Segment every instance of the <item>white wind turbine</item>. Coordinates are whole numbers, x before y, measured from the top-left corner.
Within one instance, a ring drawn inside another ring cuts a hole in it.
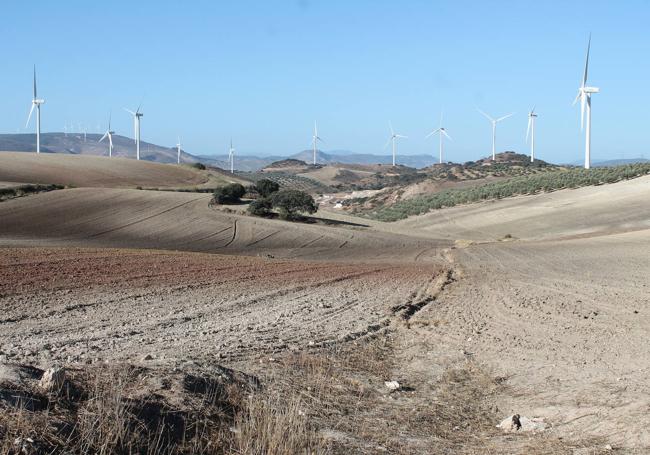
[[[40,143],[41,121],[41,105],[45,103],[45,99],[39,99],[37,96],[36,69],[34,64],[33,83],[33,95],[32,104],[25,128],[29,125],[30,120],[34,110],[36,107],[36,141],[37,153],[40,153]]]
[[[135,112],[125,108],[123,109],[132,115],[134,119],[134,128],[135,132],[134,133],[135,137],[134,139],[136,146],[136,157],[138,161],[140,158],[140,130],[141,118],[143,117],[143,113],[140,112],[141,104],[140,104]]]
[[[312,137],[313,157],[313,165],[316,165],[317,153],[317,142],[319,141],[323,143],[325,142],[318,136],[317,126],[315,121],[314,123],[314,132]]]
[[[528,124],[526,136],[526,143],[528,143],[529,136],[531,140],[531,155],[530,153],[531,162],[534,162],[535,150],[535,121],[538,116],[535,112],[535,106],[529,113],[528,116]]]
[[[443,162],[443,136],[447,137],[450,140],[452,140],[446,131],[446,128],[443,127],[443,115],[441,112],[440,123],[440,127],[435,130],[429,133],[425,138],[426,139],[435,134],[435,133],[439,133],[439,163],[442,164]]]
[[[176,145],[177,149],[177,164],[180,164],[181,152],[181,146],[180,137],[178,137],[178,141]]]
[[[113,147],[112,135],[116,133],[115,132],[111,130],[111,114],[109,114],[109,117],[108,128],[104,135],[100,138],[98,142],[102,142],[105,138],[108,138],[109,142],[109,157],[112,157]]]
[[[580,99],[581,105],[581,130],[584,130],[585,118],[585,106],[587,118],[585,136],[586,134],[585,147],[585,160],[584,169],[590,169],[591,127],[591,95],[595,93],[599,93],[600,89],[596,87],[590,87],[586,85],[587,83],[589,59],[591,35],[589,37],[584,73],[581,85],[578,90],[578,94],[574,101],[574,106]]]
[[[230,169],[231,173],[234,173],[234,162],[235,148],[234,148],[232,143],[232,139],[231,138],[229,152]]]
[[[406,138],[408,137],[403,135],[397,134],[395,133],[392,126],[392,124],[389,120],[389,127],[391,135],[389,139],[384,148],[385,149],[390,144],[392,144],[392,166],[396,166],[396,145],[397,139],[402,138]]]
[[[492,126],[492,160],[495,160],[496,152],[496,127],[497,123],[510,117],[515,114],[512,113],[496,119],[493,118],[481,110],[477,108],[478,111],[483,115],[491,122]]]

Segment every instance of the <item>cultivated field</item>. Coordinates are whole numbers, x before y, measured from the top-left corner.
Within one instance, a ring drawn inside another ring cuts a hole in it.
[[[242,397],[231,392],[218,417],[219,450],[212,432],[191,435],[213,453],[299,453],[306,447],[317,453],[534,453],[645,453],[650,449],[648,408],[650,359],[646,346],[650,333],[650,204],[650,178],[642,177],[630,181],[449,208],[394,223],[383,223],[324,212],[317,223],[292,223],[233,214],[208,204],[210,195],[109,188],[83,188],[56,190],[0,202],[0,354],[6,363],[47,367],[64,364],[75,376],[117,365],[146,369],[147,387],[135,388],[126,397],[165,396],[170,410],[186,409],[171,394],[176,374],[221,371],[234,387],[240,380],[218,368],[229,367],[258,378],[261,390]],[[34,437],[49,440],[35,423],[45,415],[37,410],[9,423],[1,447],[7,447],[29,427]],[[512,414],[545,420],[545,431],[505,433],[495,425]],[[41,393],[0,369],[0,407],[6,390]],[[391,393],[384,381],[398,381],[400,389]],[[106,447],[127,451],[113,440]],[[48,411],[58,416],[60,402]]]

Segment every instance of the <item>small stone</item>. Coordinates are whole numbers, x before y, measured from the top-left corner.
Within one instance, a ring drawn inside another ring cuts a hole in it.
[[[401,385],[396,381],[385,381],[385,387],[391,392],[395,391],[400,389]]]
[[[148,361],[153,360],[153,356],[150,354],[145,355],[142,359],[142,361]]]

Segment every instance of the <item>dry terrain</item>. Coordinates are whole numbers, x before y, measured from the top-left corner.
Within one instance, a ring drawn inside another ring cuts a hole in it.
[[[230,422],[240,448],[227,453],[254,453],[242,435],[260,435],[251,430],[292,415],[291,428],[302,428],[315,452],[350,453],[649,453],[650,396],[648,340],[650,336],[650,178],[644,177],[624,182],[445,209],[395,223],[370,222],[327,212],[319,215],[329,223],[289,223],[238,215],[208,205],[210,195],[117,189],[76,188],[36,194],[0,203],[0,354],[5,362],[48,367],[58,362],[73,368],[126,362],[168,372],[220,364],[258,377],[265,391],[299,399],[290,412],[267,417],[263,425],[253,417],[254,402]],[[545,420],[545,431],[504,433],[494,426],[514,413]],[[395,379],[402,387],[392,394],[383,383]],[[290,449],[267,449],[271,453],[292,453]]]

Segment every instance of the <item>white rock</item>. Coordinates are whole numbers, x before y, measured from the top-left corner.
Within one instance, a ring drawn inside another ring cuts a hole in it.
[[[39,382],[39,386],[44,390],[48,392],[58,393],[62,387],[64,383],[65,379],[65,370],[62,368],[53,367],[45,371]]]
[[[394,391],[399,390],[401,386],[400,385],[397,381],[385,381],[385,387],[391,391],[391,392]]]

